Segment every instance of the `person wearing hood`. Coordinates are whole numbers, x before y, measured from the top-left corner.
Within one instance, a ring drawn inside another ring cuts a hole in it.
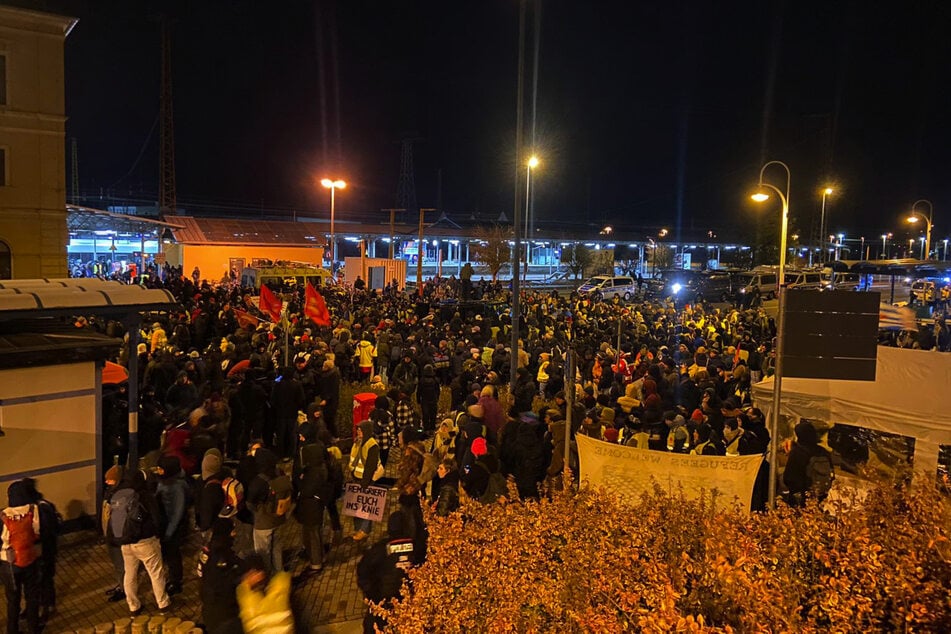
[[[357,583],[368,601],[390,607],[392,600],[401,598],[402,584],[418,557],[414,550],[416,546],[409,531],[404,511],[396,510],[388,518],[388,536],[371,546],[361,559],[357,567]],[[386,626],[385,619],[367,610],[363,624],[364,632],[370,634],[376,631],[383,631]]]
[[[478,405],[482,406],[483,414],[483,421],[487,429],[486,436],[488,440],[494,444],[498,442],[499,433],[504,422],[504,414],[502,406],[497,397],[494,389],[491,385],[487,385],[481,389]]]
[[[56,564],[58,553],[58,538],[60,531],[61,517],[54,504],[45,498],[42,493],[37,490],[35,480],[29,477],[22,479],[31,501],[39,511],[41,532],[40,537],[42,552],[40,571],[41,576],[40,597],[40,621],[45,624],[55,609],[56,600],[55,581]]]
[[[275,380],[270,397],[271,413],[275,423],[276,447],[280,458],[292,458],[296,450],[296,437],[295,430],[297,423],[298,411],[303,410],[307,402],[302,385],[296,377],[296,372],[292,365],[284,368],[280,376]]]
[[[32,633],[40,631],[39,611],[40,607],[41,563],[41,540],[42,536],[40,512],[32,500],[27,486],[22,479],[10,484],[7,491],[8,505],[0,514],[2,525],[0,532],[0,579],[4,585],[7,604],[7,634],[16,634],[19,630],[21,599],[25,598],[28,631]]]
[[[158,502],[149,490],[143,472],[136,470],[127,472],[110,496],[107,511],[108,517],[103,520],[107,526],[107,540],[121,547],[124,564],[124,589],[126,601],[131,615],[135,616],[141,613],[143,606],[138,596],[138,574],[140,563],[144,565],[150,579],[154,596],[158,609],[163,612],[169,609],[170,601],[166,588],[167,578],[163,564],[160,538],[160,523],[161,513]],[[129,511],[134,505],[138,516],[134,522]]]
[[[423,367],[422,376],[418,384],[417,391],[417,398],[421,408],[423,429],[430,434],[435,432],[438,403],[440,392],[440,384],[435,372],[434,365],[428,364]]]
[[[351,450],[349,466],[349,470],[352,480],[364,488],[372,485],[374,481],[374,475],[380,462],[380,447],[374,436],[374,422],[368,419],[360,422],[357,428],[357,434]],[[371,520],[353,517],[354,530],[353,541],[360,542],[367,538],[372,528]]]
[[[832,474],[831,452],[819,444],[819,435],[810,421],[803,421],[795,426],[795,441],[790,448],[786,465],[783,474],[783,481],[788,491],[786,498],[790,506],[804,507],[807,497],[815,497],[821,502],[824,498],[826,491],[817,490],[822,483],[817,482],[817,474],[816,463],[824,464],[827,471]]]
[[[278,469],[276,454],[265,448],[258,448],[254,455],[258,472],[247,487],[246,505],[254,514],[253,533],[254,551],[263,558],[269,571],[278,572],[283,571],[283,546],[279,529],[284,525],[290,511],[292,496],[292,484],[290,478]]]
[[[416,392],[419,380],[419,370],[412,358],[412,352],[407,348],[404,353],[402,359],[393,371],[392,375],[391,384],[407,395],[411,395]]]
[[[125,599],[124,584],[124,562],[121,547],[110,542],[110,540],[105,540],[110,560],[113,566],[116,585],[105,592],[108,602],[117,602]],[[125,467],[116,463],[104,475],[105,488],[103,494],[103,500],[101,516],[101,528],[103,537],[108,536],[108,517],[109,499],[125,476]]]
[[[368,381],[373,373],[374,364],[377,357],[377,349],[369,339],[369,335],[365,335],[356,346],[354,356],[357,360],[360,381],[364,382]]]
[[[329,472],[326,447],[317,439],[317,429],[308,421],[298,427],[300,446],[294,467],[294,484],[298,499],[295,515],[301,527],[302,543],[310,564],[305,573],[313,574],[322,571],[324,556],[322,533],[325,509],[332,501],[333,492]]]
[[[178,458],[174,456],[164,456],[159,459],[158,467],[159,483],[157,489],[157,498],[160,504],[164,521],[161,536],[161,546],[162,556],[166,566],[168,580],[166,590],[170,597],[181,592],[184,574],[181,550],[187,527],[187,519],[185,514],[188,498],[188,486]]]
[[[203,457],[201,465],[201,477],[202,485],[197,497],[195,508],[196,523],[203,536],[203,543],[207,543],[210,536],[210,532],[225,503],[225,497],[222,485],[224,479],[231,476],[231,472],[222,466],[222,453],[217,449],[209,449]]]
[[[374,435],[378,442],[380,447],[380,460],[384,467],[387,463],[391,447],[398,446],[398,440],[395,420],[390,411],[390,401],[386,396],[380,395],[375,400],[375,408],[369,413],[369,418],[374,424]]]
[[[200,591],[202,621],[206,631],[212,634],[243,634],[240,618],[236,590],[241,580],[245,567],[242,561],[234,552],[234,522],[227,518],[216,518],[210,533],[210,539],[199,555],[198,574],[201,580]]]

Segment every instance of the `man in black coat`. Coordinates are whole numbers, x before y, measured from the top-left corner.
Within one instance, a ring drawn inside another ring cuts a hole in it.
[[[371,546],[359,563],[357,569],[357,583],[368,600],[388,606],[391,600],[400,598],[402,583],[416,558],[414,542],[406,529],[406,519],[402,510],[396,510],[388,518],[388,537]],[[375,616],[368,610],[364,619],[364,633],[374,633],[376,625],[382,632],[387,622],[381,617]]]
[[[335,366],[333,360],[327,359],[323,364],[318,380],[318,395],[319,403],[323,409],[323,421],[332,437],[337,438],[339,435],[337,429],[337,413],[339,405],[339,397],[341,381],[341,373]]]
[[[198,573],[201,580],[200,595],[202,602],[202,617],[206,631],[212,634],[239,634],[243,633],[236,594],[236,590],[246,567],[233,551],[234,527],[232,520],[225,518],[217,518],[212,528],[210,542],[200,553]]]
[[[276,440],[275,445],[280,458],[291,458],[294,454],[296,446],[296,431],[298,412],[305,407],[305,396],[302,386],[295,376],[295,371],[293,367],[289,366],[284,368],[281,375],[275,380],[270,399],[271,412],[275,423]]]

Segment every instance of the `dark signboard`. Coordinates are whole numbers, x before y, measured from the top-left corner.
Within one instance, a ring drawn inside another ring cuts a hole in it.
[[[783,366],[783,375],[787,377],[875,381],[876,372],[880,294],[872,292],[796,290],[786,291]]]

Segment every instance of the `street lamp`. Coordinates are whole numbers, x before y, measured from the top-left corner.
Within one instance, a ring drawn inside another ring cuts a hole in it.
[[[789,198],[791,175],[788,165],[780,161],[769,161],[762,166],[759,176],[758,191],[751,197],[754,201],[763,202],[769,199],[769,194],[763,190],[770,189],[779,196],[782,207],[782,216],[779,256],[778,282],[779,286],[777,295],[778,299],[777,325],[771,419],[771,440],[769,450],[770,475],[768,491],[769,508],[775,508],[777,464],[777,447],[779,443],[778,423],[781,403],[782,363],[785,319],[784,312],[786,282],[784,277],[788,222]],[[785,193],[774,185],[764,181],[765,170],[772,165],[782,166],[786,174],[786,182]]]
[[[834,258],[837,262],[840,258],[841,254],[841,250],[844,245],[845,234],[839,233],[837,235],[838,241],[835,246]]]
[[[922,259],[926,259],[930,258],[931,235],[933,226],[933,204],[928,200],[924,199],[920,199],[913,204],[907,221],[911,223],[916,223],[919,219],[923,219],[926,223],[926,231],[925,254]],[[926,203],[928,207],[928,215],[926,216],[921,212],[916,209],[920,203]]]
[[[888,256],[887,241],[894,234],[888,233],[881,235],[883,243],[882,259],[887,259]]]
[[[942,260],[946,261],[947,259],[947,252],[949,240],[950,239],[947,238],[943,239],[943,246],[944,244],[943,255]]]
[[[328,178],[323,178],[321,181],[323,187],[330,189],[331,193],[330,218],[331,223],[330,228],[331,239],[330,250],[330,254],[331,272],[333,272],[333,266],[335,262],[336,253],[335,234],[335,193],[336,189],[345,189],[346,183],[342,180],[332,180]]]
[[[531,250],[531,241],[529,220],[531,184],[532,170],[539,165],[539,159],[533,154],[528,160],[526,164],[526,170],[527,174],[526,183],[525,210],[525,233],[526,241],[525,248],[526,252],[525,256],[524,275],[524,279],[527,281]]]
[[[820,236],[824,236],[826,231],[826,221],[825,217],[826,209],[826,200],[828,196],[834,193],[834,190],[830,187],[825,187],[822,192],[821,203],[821,212],[819,234]],[[824,263],[825,259],[824,251],[820,256],[820,264]]]

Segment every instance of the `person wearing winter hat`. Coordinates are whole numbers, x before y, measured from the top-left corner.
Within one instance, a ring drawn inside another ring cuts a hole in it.
[[[213,448],[206,451],[201,464],[201,475],[202,485],[195,502],[195,512],[197,528],[202,532],[202,543],[207,543],[211,536],[210,532],[225,503],[225,497],[222,482],[232,474],[222,466],[222,457],[219,449]]]
[[[125,566],[122,554],[121,547],[106,540],[107,551],[114,570],[116,585],[105,592],[108,602],[117,602],[125,599],[124,584],[124,570]],[[103,537],[108,534],[108,513],[109,499],[125,475],[125,467],[116,463],[106,471],[104,478],[105,490],[104,488],[101,518],[102,522],[101,527]]]
[[[174,456],[164,456],[159,459],[158,466],[159,481],[157,495],[164,511],[165,522],[161,534],[161,544],[162,556],[167,568],[168,580],[166,591],[170,596],[182,591],[183,569],[181,547],[184,542],[187,524],[185,513],[188,494],[188,486],[178,458]]]
[[[8,505],[0,514],[2,540],[0,544],[0,575],[6,590],[7,610],[7,633],[14,634],[19,631],[18,623],[20,617],[21,599],[25,598],[28,629],[30,633],[41,631],[39,622],[41,571],[41,548],[39,542],[42,534],[39,510],[32,501],[26,485],[21,479],[10,484],[7,491]],[[21,547],[20,535],[28,542]]]
[[[269,571],[278,572],[283,571],[283,545],[279,528],[285,524],[290,510],[293,490],[290,478],[277,468],[278,458],[273,452],[265,448],[259,448],[254,455],[258,473],[247,486],[246,507],[254,513],[253,535],[254,551],[264,559]]]

